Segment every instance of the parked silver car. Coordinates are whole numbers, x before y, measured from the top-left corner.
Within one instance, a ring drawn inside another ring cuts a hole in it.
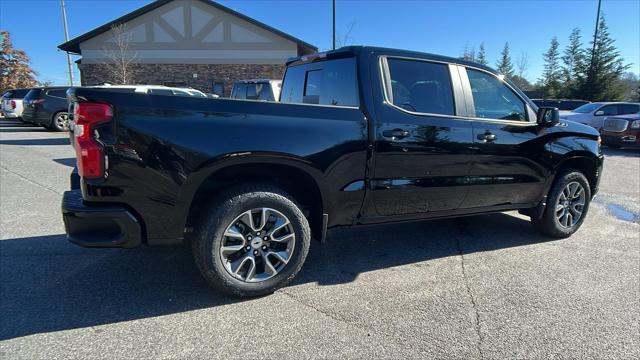
[[[636,114],[640,114],[640,103],[622,102],[595,102],[593,103],[585,104],[571,111],[561,111],[560,114],[561,119],[569,120],[580,123],[585,124],[600,130],[604,124],[604,120],[608,117],[619,115]]]

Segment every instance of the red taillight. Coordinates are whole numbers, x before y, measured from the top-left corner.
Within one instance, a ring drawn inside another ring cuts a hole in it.
[[[104,177],[105,168],[105,156],[102,144],[97,141],[94,132],[95,125],[111,121],[113,117],[113,112],[111,106],[106,104],[92,103],[76,103],[74,107],[74,112],[73,119],[75,123],[74,132],[76,144],[75,148],[77,158],[79,175],[87,179]]]
[[[11,100],[11,107],[12,109],[16,109],[16,102],[13,100]]]

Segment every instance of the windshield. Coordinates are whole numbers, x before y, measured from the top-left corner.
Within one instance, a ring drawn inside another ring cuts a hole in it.
[[[573,112],[580,113],[589,113],[595,110],[601,106],[603,104],[591,103],[590,104],[586,104],[579,107],[573,110]]]

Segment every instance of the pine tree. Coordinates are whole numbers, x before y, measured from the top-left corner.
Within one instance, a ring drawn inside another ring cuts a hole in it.
[[[540,80],[543,85],[543,89],[547,98],[556,98],[560,94],[561,86],[560,78],[561,76],[559,45],[556,37],[551,40],[551,44],[549,50],[543,54],[544,63],[544,71]]]
[[[561,77],[562,87],[561,96],[567,98],[575,98],[578,93],[578,84],[584,81],[585,71],[585,55],[582,44],[580,31],[578,28],[574,28],[569,37],[569,43],[563,52],[561,59],[563,63],[561,71]]]
[[[34,87],[37,83],[35,79],[36,72],[30,66],[30,60],[24,51],[20,50],[14,49],[11,40],[9,31],[0,31],[1,42],[0,53],[0,95],[7,90],[17,88],[23,88]]]
[[[460,58],[467,61],[476,61],[476,52],[474,47],[470,48],[467,46],[466,45]]]
[[[480,44],[479,51],[476,58],[476,62],[483,65],[487,65],[488,63],[486,59],[486,55],[485,51],[484,42],[483,42]]]
[[[496,64],[496,70],[500,73],[504,75],[509,78],[513,77],[514,71],[509,52],[509,44],[507,41],[501,53],[501,57]]]
[[[621,75],[628,69],[630,65],[624,65],[621,57],[615,45],[615,40],[611,38],[604,18],[601,18],[598,27],[598,34],[593,52],[589,57],[589,62],[586,71],[586,78],[579,85],[579,94],[583,99],[593,101],[612,101],[621,100],[624,96],[624,87],[621,81]],[[594,42],[590,41],[593,47]]]

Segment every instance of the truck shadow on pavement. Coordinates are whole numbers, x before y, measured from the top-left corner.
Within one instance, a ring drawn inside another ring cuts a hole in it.
[[[0,144],[5,145],[70,145],[70,141],[68,137],[64,137],[62,138],[52,138],[30,139],[26,139],[4,140],[0,140]]]
[[[47,132],[49,131],[42,127],[37,127],[34,125],[24,123],[18,120],[14,120],[0,119],[0,132]]]
[[[133,249],[85,249],[69,244],[63,235],[0,240],[0,301],[0,341],[40,333],[90,327],[236,303],[243,301],[229,298],[208,287],[195,266],[187,248],[183,246]],[[314,240],[305,265],[292,286],[308,283],[324,285],[347,283],[355,280],[361,273],[410,264],[417,266],[429,266],[428,260],[519,246],[534,245],[545,240],[531,229],[528,221],[505,214],[496,214],[469,218],[332,230],[328,242],[322,245]],[[87,331],[101,331],[93,328]]]

